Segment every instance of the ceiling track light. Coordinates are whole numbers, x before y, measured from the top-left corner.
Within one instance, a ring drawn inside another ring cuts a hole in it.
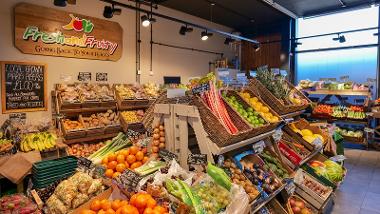
[[[112,18],[114,14],[115,15],[120,15],[121,13],[121,9],[119,8],[115,8],[113,4],[112,6],[105,6],[104,9],[103,16],[106,18]]]
[[[377,33],[374,33],[373,36],[379,36],[379,35],[378,31]]]
[[[181,26],[179,33],[179,34],[184,35],[187,33],[189,33],[193,31],[193,28],[189,27],[186,25],[185,26]]]
[[[227,37],[224,42],[225,45],[229,45],[231,43],[235,41],[235,40],[230,37]]]
[[[260,49],[260,44],[253,44],[253,49],[256,51],[254,52],[258,52]]]
[[[148,15],[145,15],[141,16],[141,22],[143,27],[147,27],[151,25],[149,24],[156,22],[156,19],[152,17],[149,18]]]
[[[345,36],[343,35],[337,34],[339,35],[335,38],[333,38],[333,41],[339,41],[339,43],[343,43],[346,42]]]
[[[201,34],[201,40],[203,41],[205,41],[214,34],[211,33],[208,33],[206,29],[205,31],[202,31]]]

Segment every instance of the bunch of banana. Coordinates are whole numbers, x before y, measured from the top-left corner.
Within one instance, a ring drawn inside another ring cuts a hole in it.
[[[22,140],[20,143],[20,147],[21,151],[27,152],[33,150],[43,151],[43,150],[51,148],[55,146],[56,144],[56,140],[57,138],[55,134],[48,132],[42,132],[38,133],[31,133],[24,135]]]

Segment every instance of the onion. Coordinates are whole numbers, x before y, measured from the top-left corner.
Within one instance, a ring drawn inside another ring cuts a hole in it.
[[[154,128],[153,132],[154,134],[158,134],[160,132],[159,128]]]
[[[152,152],[154,153],[158,153],[159,149],[159,147],[155,146],[152,147]]]
[[[159,134],[160,136],[165,137],[165,132],[164,131],[160,131]]]
[[[159,148],[162,149],[160,148],[165,148],[165,144],[163,143],[159,143]]]
[[[159,146],[160,142],[159,140],[153,140],[153,146]]]
[[[165,143],[165,137],[160,137],[159,140],[161,143]]]
[[[163,131],[164,130],[164,126],[162,125],[160,125],[159,128],[160,131]]]
[[[160,135],[158,134],[153,134],[153,139],[156,140],[160,139]]]

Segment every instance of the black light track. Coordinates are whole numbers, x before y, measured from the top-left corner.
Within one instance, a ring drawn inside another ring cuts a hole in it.
[[[219,34],[226,37],[230,37],[238,40],[242,40],[255,44],[259,44],[259,42],[255,40],[233,34],[223,31],[216,29],[210,28],[197,24],[189,22],[173,17],[162,14],[155,12],[151,12],[151,11],[140,8],[135,7],[127,4],[122,3],[112,0],[99,0],[101,1],[112,4],[116,6],[118,6],[133,10],[138,11],[145,13],[175,22],[186,25],[190,26],[211,32]]]

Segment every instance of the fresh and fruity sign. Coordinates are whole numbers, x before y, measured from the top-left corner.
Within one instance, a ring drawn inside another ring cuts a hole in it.
[[[66,25],[61,27],[66,30],[73,30],[80,32],[80,31],[84,31],[85,33],[89,33],[93,30],[94,26],[92,22],[89,20],[85,19],[81,19],[77,17],[76,18],[73,14],[69,14],[70,18],[71,16],[71,21]]]

